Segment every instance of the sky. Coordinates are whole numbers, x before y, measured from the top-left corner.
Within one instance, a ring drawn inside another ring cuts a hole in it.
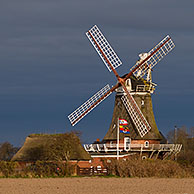
[[[114,74],[109,72],[84,33],[95,24],[99,27],[123,63],[117,70],[120,75],[126,74],[138,59],[138,53],[147,52],[169,33],[176,46],[153,70],[153,82],[158,84],[156,91],[152,97],[155,117],[158,128],[165,134],[176,126],[187,126],[187,128],[194,126],[194,61],[193,57],[194,51],[194,0],[188,0],[162,0],[138,0],[134,1],[130,0],[54,0],[1,0],[0,13],[0,142],[8,141],[20,147],[30,133],[62,133],[77,130],[82,131],[82,143],[91,143],[98,138],[102,140],[110,126],[114,104],[114,93],[104,101],[74,127],[71,126],[67,116],[90,97],[107,84],[113,85],[117,82]]]

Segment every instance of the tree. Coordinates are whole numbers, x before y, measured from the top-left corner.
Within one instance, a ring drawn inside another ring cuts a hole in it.
[[[52,143],[54,144],[50,144],[44,154],[47,159],[58,161],[62,161],[64,160],[69,161],[73,151],[73,146],[74,144],[78,144],[79,139],[75,133],[76,132],[72,132],[70,133],[63,134],[61,135],[56,137],[55,142]]]
[[[0,160],[2,160],[9,161],[17,151],[19,149],[15,147],[8,142],[3,142],[5,143],[0,144]]]
[[[191,127],[190,130],[190,135],[189,133],[190,138],[194,138],[194,127]]]
[[[179,128],[169,131],[168,135],[167,136],[169,142],[171,143],[178,144],[182,144],[183,146],[181,152],[178,156],[178,160],[181,161],[187,162],[189,163],[193,163],[194,161],[194,143],[193,132],[194,128],[193,126],[190,130],[190,133],[186,132],[188,131],[186,127],[184,126],[180,128]]]
[[[184,144],[185,146],[185,140],[187,140],[189,135],[188,136],[187,130],[188,129],[184,126],[180,128],[177,128],[175,125],[175,128],[173,130],[169,131],[167,135],[167,140],[168,138],[169,143],[178,144]]]

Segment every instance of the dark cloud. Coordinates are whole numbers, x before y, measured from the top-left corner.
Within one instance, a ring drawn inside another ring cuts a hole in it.
[[[104,1],[84,0],[80,1],[76,0],[35,0],[31,1],[27,0],[2,0],[0,10],[0,22],[1,26],[0,35],[0,103],[1,107],[0,116],[0,126],[1,136],[0,141],[9,140],[16,144],[20,143],[24,137],[30,133],[52,131],[65,131],[73,129],[67,119],[67,115],[107,83],[114,84],[116,80],[113,75],[109,73],[101,60],[86,38],[85,33],[93,24],[97,24],[103,32],[123,62],[122,66],[117,69],[120,74],[126,74],[138,58],[139,53],[148,51],[166,35],[170,33],[176,45],[175,49],[162,61],[158,64],[153,73],[154,80],[158,85],[156,93],[153,97],[155,111],[158,127],[166,132],[176,124],[192,126],[193,104],[193,77],[194,67],[193,60],[194,36],[193,10],[194,4],[193,0],[182,1],[178,0],[150,1],[138,0],[134,1],[122,0],[118,1],[108,0]],[[110,123],[114,100],[114,94],[83,120],[75,128],[83,131],[85,141],[92,141],[98,137],[102,138],[105,134]]]

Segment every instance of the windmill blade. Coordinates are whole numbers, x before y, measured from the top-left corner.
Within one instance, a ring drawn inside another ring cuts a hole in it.
[[[137,129],[141,137],[148,133],[151,128],[149,124],[145,118],[139,107],[133,97],[128,93],[127,95],[124,94],[121,98],[122,101],[126,109],[130,115],[133,121],[133,122]]]
[[[95,94],[83,104],[79,107],[73,112],[68,116],[69,119],[73,127],[77,122],[78,122],[92,110],[100,103],[112,93],[112,89],[110,89],[110,87],[108,84],[99,91]]]
[[[121,82],[120,82],[125,92],[125,93],[121,98],[122,101],[124,105],[132,119],[141,137],[148,133],[151,128],[149,124],[145,118],[139,107],[134,99],[127,89],[124,82],[124,79],[121,79]]]
[[[92,27],[86,34],[88,38],[91,42],[94,47],[101,58],[110,72],[114,69],[115,69],[122,64],[121,60],[119,58],[106,39],[102,33],[96,25]]]
[[[132,72],[133,70],[133,74],[138,77],[143,77],[148,71],[148,69],[152,68],[166,55],[175,47],[175,45],[174,43],[168,34],[164,39],[160,42],[151,50],[147,53],[148,55],[145,59],[141,61],[136,63],[131,69]],[[127,77],[129,77],[128,75]]]

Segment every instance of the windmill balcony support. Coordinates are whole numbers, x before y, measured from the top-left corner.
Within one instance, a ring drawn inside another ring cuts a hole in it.
[[[150,88],[148,86],[144,85],[137,85],[137,87],[136,91],[139,92],[143,92],[148,90]]]

